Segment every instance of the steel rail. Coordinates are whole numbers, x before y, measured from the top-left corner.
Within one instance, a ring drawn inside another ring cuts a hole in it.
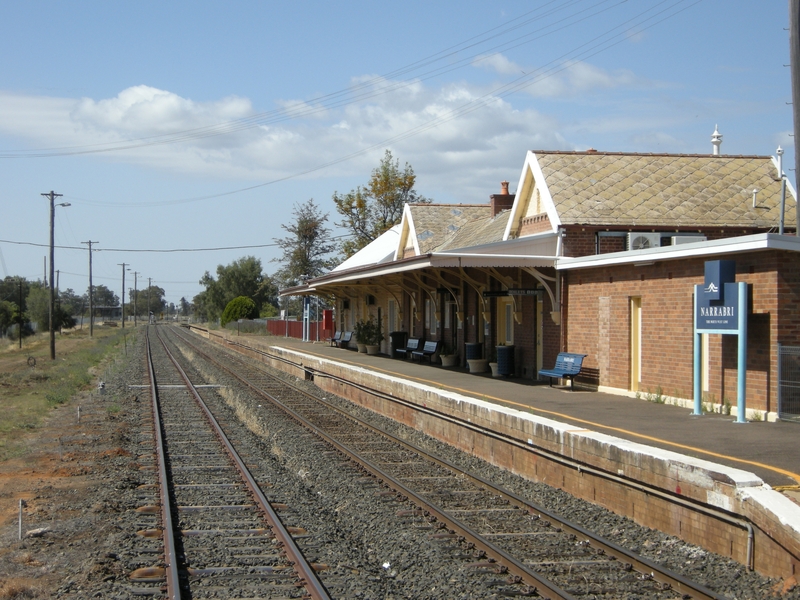
[[[651,485],[630,479],[575,460],[532,444],[527,444],[516,438],[403,399],[350,380],[297,363],[283,357],[275,356],[256,348],[248,347],[238,342],[225,340],[225,345],[238,346],[250,352],[256,353],[301,369],[313,376],[325,377],[388,401],[437,418],[514,446],[575,470],[580,473],[586,473],[618,484],[681,506],[691,511],[697,512],[741,529],[747,532],[746,567],[750,572],[754,570],[755,529],[752,523],[740,516],[693,499],[677,495]]]
[[[261,397],[265,398],[334,448],[365,469],[399,495],[410,499],[451,530],[455,532],[494,559],[501,572],[505,570],[529,586],[536,588],[537,593],[553,600],[577,600],[575,596],[562,589],[552,582],[530,569],[523,563],[502,549],[487,540],[468,526],[419,495],[392,476],[342,443],[332,437],[291,408],[287,406],[271,394],[261,389],[251,382],[243,378],[200,350],[203,357],[228,373]]]
[[[307,561],[291,535],[286,528],[229,440],[216,419],[191,382],[188,376],[167,347],[157,330],[157,335],[168,357],[175,367],[195,400],[202,410],[206,418],[254,497],[257,504],[264,514],[291,563],[294,570],[310,597],[316,600],[330,600],[330,596],[311,565]]]
[[[159,483],[162,526],[162,536],[164,547],[164,557],[167,588],[167,597],[173,600],[181,600],[177,553],[175,547],[175,534],[173,526],[172,515],[168,484],[168,474],[164,449],[164,443],[160,415],[158,393],[150,345],[149,326],[145,329],[146,344],[147,366],[150,383],[150,390],[154,423],[154,430],[158,468],[158,477]]]
[[[450,462],[435,456],[425,450],[380,429],[312,395],[288,382],[278,380],[284,385],[307,397],[326,406],[341,415],[378,434],[386,437],[398,444],[450,470],[464,475],[472,481],[493,491],[529,511],[536,511],[569,533],[587,539],[596,547],[605,553],[631,565],[634,570],[652,576],[655,581],[668,585],[677,592],[687,594],[693,599],[702,600],[725,600],[725,597],[677,573],[608,540],[603,539],[592,532],[542,507],[530,502],[479,476],[464,471]],[[260,393],[264,393],[235,373],[186,340],[191,345],[208,360],[213,362]],[[417,405],[350,383],[357,387],[386,399],[421,410]],[[453,418],[425,408],[425,413],[431,413],[440,418],[454,420]],[[328,377],[328,375],[314,371],[315,374]],[[514,441],[501,436],[505,442]],[[338,381],[343,382],[339,377],[331,376]],[[518,441],[517,445],[529,449]],[[494,437],[501,435],[493,432]],[[718,517],[715,512],[712,516]]]

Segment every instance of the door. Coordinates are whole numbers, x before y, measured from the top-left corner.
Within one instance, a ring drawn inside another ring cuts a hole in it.
[[[630,387],[631,391],[639,391],[641,387],[641,361],[642,339],[642,306],[640,297],[632,297],[630,301]]]

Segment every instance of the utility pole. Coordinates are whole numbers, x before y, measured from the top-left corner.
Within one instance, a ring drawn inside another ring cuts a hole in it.
[[[138,278],[138,272],[134,271],[135,284],[134,285],[134,295],[133,299],[134,309],[134,326],[137,327],[137,307],[136,303],[138,294],[137,288]]]
[[[93,296],[92,273],[92,244],[100,243],[96,241],[88,241],[86,242],[80,242],[83,244],[87,244],[89,252],[89,296],[90,318],[90,337],[93,337]]]
[[[125,297],[125,269],[127,265],[126,263],[117,264],[122,267],[122,283],[121,306],[121,318],[122,324],[121,326],[124,330],[125,324],[124,301]]]
[[[54,282],[54,228],[55,202],[55,198],[63,196],[63,194],[56,194],[53,190],[48,193],[42,193],[41,195],[49,199],[50,207],[50,221],[49,225],[50,243],[50,266],[49,264],[50,272],[49,319],[50,347],[50,356],[51,360],[55,360],[55,339],[54,316],[54,301],[55,297]],[[70,206],[70,203],[61,203],[57,206]]]
[[[22,312],[23,293],[22,278],[19,278],[19,310],[18,308],[19,316],[19,348],[22,349],[23,325],[23,310]]]
[[[789,0],[790,57],[792,93],[792,107],[794,127],[795,161],[795,174],[796,182],[795,189],[797,189],[797,178],[800,174],[800,94],[800,0]],[[800,211],[797,211],[796,221],[796,235],[800,235]]]

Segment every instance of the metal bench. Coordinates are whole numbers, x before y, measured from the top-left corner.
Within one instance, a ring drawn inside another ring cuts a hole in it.
[[[412,361],[417,357],[420,361],[421,364],[426,357],[431,361],[431,357],[438,351],[439,345],[439,341],[428,341],[424,343],[422,350],[416,350],[411,352]]]
[[[553,378],[570,379],[570,389],[574,390],[574,379],[581,371],[583,359],[588,355],[563,352],[558,354],[556,364],[553,369],[541,370],[538,373],[539,377],[545,376],[550,378],[550,387],[552,387],[552,382]]]
[[[334,346],[337,345],[341,338],[343,332],[341,331],[336,331],[333,336],[333,337],[329,338],[330,346]]]
[[[353,331],[347,331],[342,333],[341,337],[339,339],[336,343],[336,346],[340,348],[347,348],[349,343],[352,339],[353,335]]]
[[[421,340],[417,338],[409,338],[406,344],[405,348],[399,348],[395,350],[396,353],[406,359],[412,352],[417,351],[421,344]]]

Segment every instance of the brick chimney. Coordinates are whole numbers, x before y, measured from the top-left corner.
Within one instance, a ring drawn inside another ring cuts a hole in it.
[[[508,181],[501,181],[501,194],[494,194],[490,196],[491,216],[493,217],[502,211],[511,209],[515,196],[514,194],[510,194],[508,189],[509,183]]]

